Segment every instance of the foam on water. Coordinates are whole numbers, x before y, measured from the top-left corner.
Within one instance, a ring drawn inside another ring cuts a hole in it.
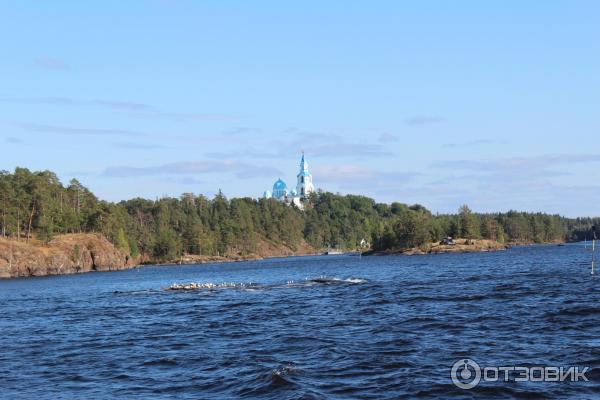
[[[227,282],[215,284],[216,283],[208,282],[200,283],[196,282],[178,283],[172,283],[167,289],[171,291],[186,291],[209,290],[224,289],[229,288],[249,290],[257,290],[282,287],[283,285],[271,284],[244,283]],[[306,278],[302,281],[288,280],[284,285],[289,287],[297,287],[308,286],[316,284],[330,285],[339,284],[360,284],[368,281],[364,279],[356,278],[343,279],[332,277],[321,276],[317,278]]]
[[[194,290],[212,290],[228,288],[235,288],[240,289],[253,288],[257,286],[255,283],[241,283],[225,282],[216,284],[211,282],[200,283],[196,282],[191,282],[187,283],[174,283],[169,286],[166,290],[181,290],[185,291]]]

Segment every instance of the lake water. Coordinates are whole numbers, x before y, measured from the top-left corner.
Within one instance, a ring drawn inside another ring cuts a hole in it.
[[[577,245],[518,247],[499,253],[379,257],[335,256],[290,258],[212,265],[147,267],[126,271],[0,281],[0,398],[12,399],[179,398],[343,399],[450,398],[587,398],[600,397],[600,279],[590,276],[590,250]],[[588,366],[587,382],[482,382],[471,390],[460,389],[451,382],[450,369],[455,362],[468,357],[483,366]],[[185,292],[165,290],[174,282],[214,283],[216,288]]]

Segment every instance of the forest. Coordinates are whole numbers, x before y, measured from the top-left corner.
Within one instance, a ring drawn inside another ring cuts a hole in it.
[[[360,250],[363,241],[373,250],[406,249],[416,247],[450,236],[473,239],[484,238],[506,243],[548,243],[589,239],[591,226],[600,224],[600,218],[567,218],[555,215],[514,211],[482,214],[472,212],[465,204],[454,214],[434,214],[421,205],[409,205],[398,202],[383,204],[361,195],[343,195],[320,191],[312,194],[305,202],[305,211],[272,199],[228,198],[221,192],[212,199],[186,192],[178,198],[169,197],[153,200],[138,198],[117,203],[100,200],[76,179],[64,186],[53,171],[33,172],[24,168],[16,168],[14,172],[0,171],[0,233],[3,238],[27,241],[33,238],[45,242],[60,234],[86,232],[102,233],[120,249],[135,257],[140,256],[145,260],[162,261],[172,260],[185,254],[214,255],[252,254],[261,239],[293,248],[305,242],[316,249],[336,248],[347,250]]]

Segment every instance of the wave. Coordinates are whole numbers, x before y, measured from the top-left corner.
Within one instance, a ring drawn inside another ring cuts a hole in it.
[[[143,365],[146,366],[174,366],[178,364],[176,360],[168,358],[160,358],[162,359],[149,360],[144,362]]]
[[[596,315],[600,314],[600,307],[596,307],[592,306],[591,307],[581,306],[575,306],[573,307],[568,307],[560,309],[555,312],[547,313],[548,316],[575,316],[573,317],[582,316],[589,316]]]
[[[252,379],[252,383],[249,382],[237,391],[237,395],[241,398],[281,398],[283,394],[291,390],[296,390],[299,386],[294,379],[294,375],[300,375],[301,371],[296,368],[291,364],[287,364],[274,369],[256,374]],[[284,395],[283,398],[290,398]]]
[[[307,277],[306,282],[317,284],[323,284],[327,285],[334,284],[342,284],[347,283],[354,284],[358,284],[368,282],[364,279],[358,278],[352,278],[342,279],[333,277],[331,278],[325,276],[321,276],[321,277],[309,279]]]

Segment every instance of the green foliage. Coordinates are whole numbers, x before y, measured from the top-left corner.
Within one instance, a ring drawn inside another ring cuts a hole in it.
[[[431,218],[421,211],[414,211],[412,210],[401,214],[392,227],[395,235],[395,242],[393,247],[404,249],[418,247],[430,242],[431,240],[431,236],[428,228],[431,224]]]
[[[460,237],[465,238],[472,239],[479,238],[480,235],[478,225],[478,221],[477,217],[473,214],[467,205],[462,205],[459,210],[459,227]]]
[[[129,254],[130,252],[130,246],[125,234],[123,227],[119,227],[116,240],[115,243],[116,247],[125,252]]]
[[[139,256],[139,251],[137,242],[135,240],[129,239],[129,241],[128,243],[130,251],[129,252],[131,256],[135,258]]]
[[[344,196],[320,191],[312,194],[305,204],[304,211],[271,199],[254,199],[248,198],[228,199],[220,192],[213,200],[187,193],[178,198],[165,198],[155,201],[137,198],[116,204],[100,201],[77,180],[72,180],[67,187],[63,186],[55,174],[49,171],[34,172],[18,167],[14,172],[0,171],[0,236],[25,239],[28,232],[39,239],[49,241],[56,234],[83,232],[100,232],[119,248],[134,257],[140,256],[145,261],[157,260],[172,261],[184,254],[219,255],[243,255],[257,252],[261,240],[295,249],[305,242],[317,249],[327,248],[358,249],[363,238],[377,250],[421,247],[448,236],[472,239],[482,238],[504,242],[530,243],[585,239],[592,225],[600,225],[600,220],[587,218],[568,219],[555,215],[511,211],[501,214],[475,214],[466,205],[461,207],[457,214],[434,215],[422,205],[408,205],[398,202],[382,204],[364,196],[350,195]]]

